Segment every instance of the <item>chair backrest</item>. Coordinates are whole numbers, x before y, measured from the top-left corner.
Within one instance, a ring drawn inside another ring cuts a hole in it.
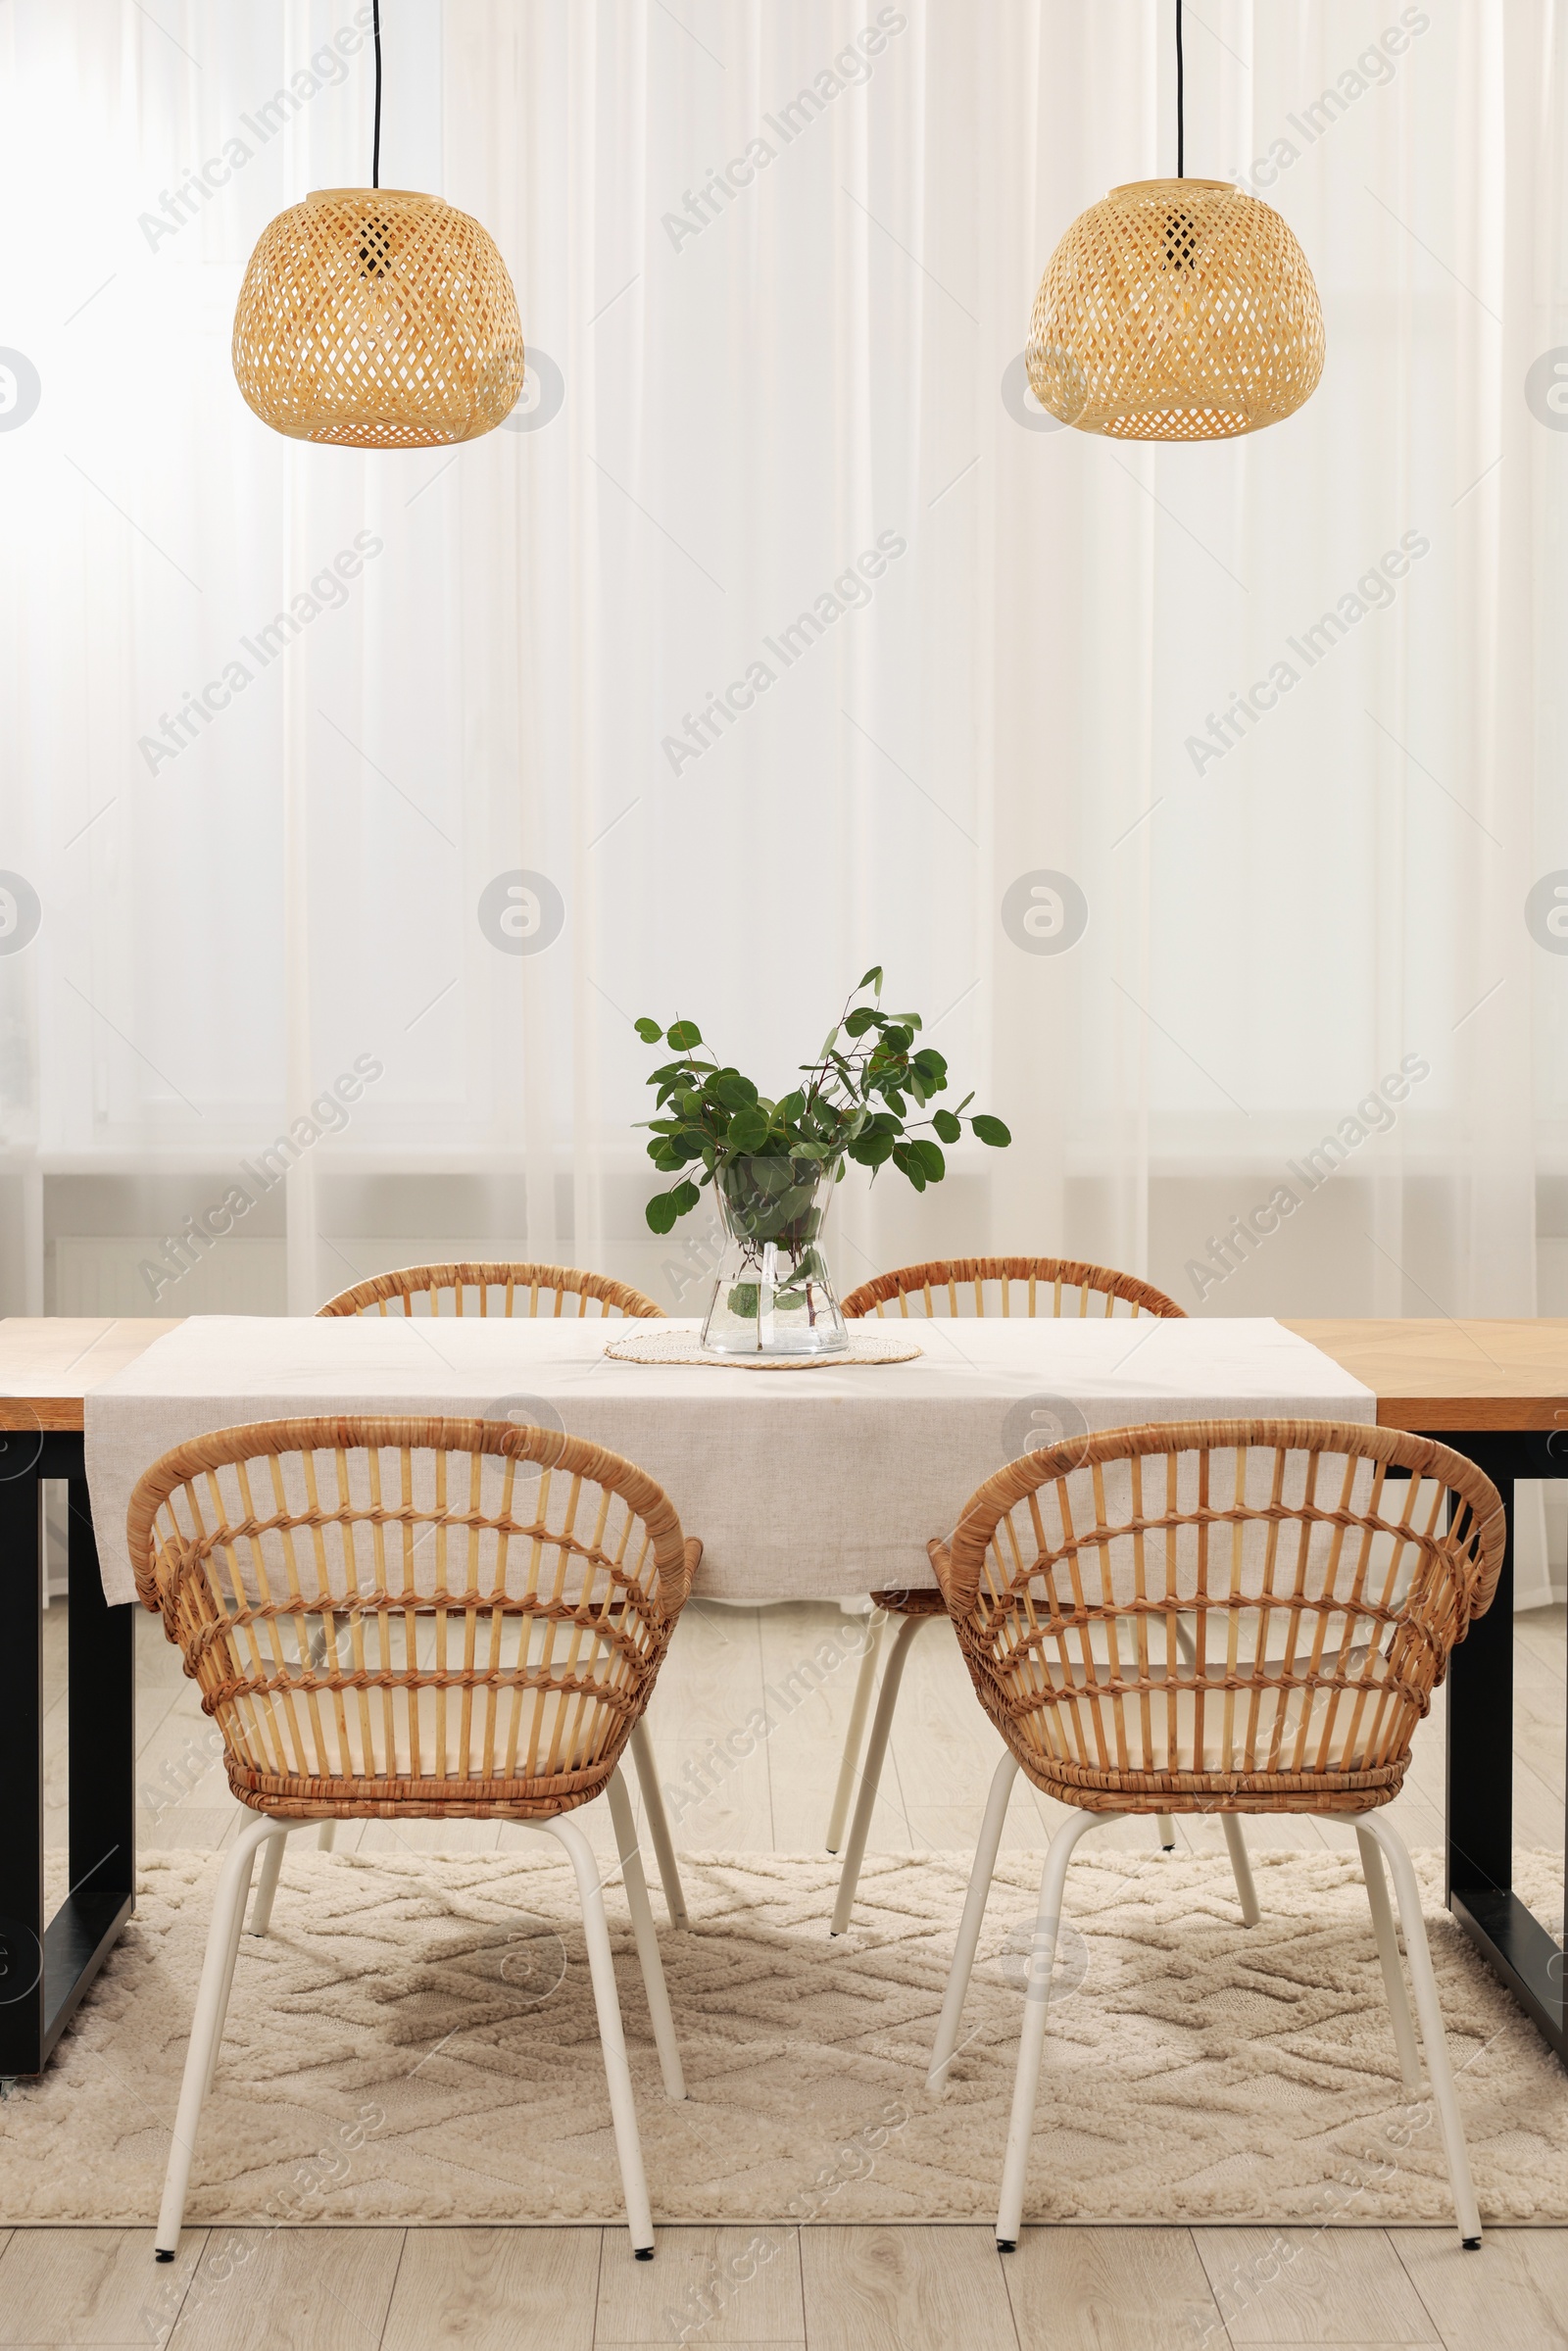
[[[930,1261],[876,1276],[851,1293],[841,1306],[846,1317],[900,1315],[1098,1317],[1149,1315],[1185,1318],[1183,1308],[1163,1293],[1135,1276],[1086,1262],[1048,1257],[1003,1256]]]
[[[973,1494],[952,1539],[930,1552],[982,1703],[1036,1784],[1091,1808],[1164,1810],[1173,1794],[1264,1809],[1362,1811],[1396,1794],[1408,1760],[1410,1737],[1469,1622],[1490,1605],[1502,1562],[1504,1518],[1495,1487],[1472,1464],[1441,1445],[1397,1431],[1321,1422],[1225,1421],[1142,1426],[1080,1439],[1013,1460]]]
[[[318,1309],[319,1316],[465,1313],[505,1316],[615,1316],[663,1319],[662,1307],[627,1284],[584,1270],[546,1264],[476,1261],[416,1266],[382,1273],[344,1290]],[[450,1296],[452,1303],[443,1310],[442,1298]]]
[[[645,1705],[700,1553],[660,1486],[615,1453],[554,1430],[476,1420],[344,1416],[254,1424],[215,1432],[172,1449],[142,1476],[131,1496],[126,1531],[140,1599],[159,1612],[223,1739],[230,1784],[240,1800],[279,1813],[543,1815],[599,1793]]]

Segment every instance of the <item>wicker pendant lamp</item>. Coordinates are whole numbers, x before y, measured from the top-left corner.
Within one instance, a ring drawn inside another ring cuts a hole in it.
[[[1247,434],[1287,417],[1309,398],[1321,377],[1325,347],[1321,309],[1310,269],[1289,225],[1272,208],[1226,183],[1185,177],[1181,0],[1176,0],[1178,177],[1120,185],[1073,221],[1047,266],[1031,318],[1026,363],[1032,390],[1049,414],[1081,430],[1137,440],[1206,440]]]
[[[374,1],[375,107],[371,187],[317,191],[270,222],[256,245],[239,294],[231,358],[241,395],[263,421],[288,437],[366,448],[405,448],[470,441],[500,424],[515,404],[525,376],[524,350],[514,288],[500,253],[482,224],[429,194],[379,188],[381,71],[379,0]]]

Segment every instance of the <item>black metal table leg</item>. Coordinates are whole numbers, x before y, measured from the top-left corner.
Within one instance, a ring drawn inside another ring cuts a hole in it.
[[[1561,1474],[1561,1465],[1544,1452],[1545,1439],[1535,1434],[1455,1436],[1444,1431],[1437,1438],[1476,1462],[1496,1484],[1506,1512],[1505,1557],[1495,1600],[1453,1652],[1448,1673],[1446,1766],[1446,1893],[1453,1917],[1563,2060],[1568,2063],[1568,2015],[1565,2011],[1563,1949],[1512,1888],[1514,1477]]]
[[[43,1942],[42,1565],[39,1516],[42,1439],[29,1433],[7,1431],[0,1448],[0,2079],[37,2073],[43,2064]]]
[[[134,1905],[134,1604],[110,1607],[104,1597],[84,1474],[70,1478],[69,1543],[70,1644],[69,1716],[70,1892],[45,1932],[45,2055],[62,2030]]]
[[[15,1447],[16,1475],[0,1478],[0,2077],[38,2075],[134,1905],[134,1605],[107,1606],[103,1596],[79,1435],[52,1433],[4,1441]],[[43,1862],[42,1548],[39,1538],[40,1481],[48,1476],[69,1481],[69,1891],[52,1920],[44,1924]]]

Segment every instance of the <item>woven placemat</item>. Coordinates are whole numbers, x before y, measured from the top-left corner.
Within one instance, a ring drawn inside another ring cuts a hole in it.
[[[643,1324],[607,1344],[605,1354],[617,1359],[657,1365],[692,1365],[744,1370],[782,1371],[895,1363],[918,1357],[925,1351],[917,1340],[893,1333],[852,1331],[849,1348],[828,1353],[789,1354],[754,1352],[736,1355],[704,1348],[695,1333],[680,1331],[655,1331]]]

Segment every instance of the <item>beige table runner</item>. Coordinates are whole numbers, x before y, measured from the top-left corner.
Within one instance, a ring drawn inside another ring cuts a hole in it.
[[[176,1443],[235,1423],[329,1412],[508,1416],[544,1420],[622,1452],[660,1482],[706,1549],[697,1592],[733,1599],[842,1597],[891,1586],[931,1586],[926,1542],[949,1531],[973,1488],[1019,1451],[1080,1433],[1150,1421],[1242,1415],[1374,1422],[1374,1395],[1311,1345],[1270,1319],[922,1321],[915,1327],[925,1351],[914,1361],[775,1377],[698,1366],[650,1366],[606,1359],[605,1345],[626,1327],[613,1321],[194,1317],[167,1334],[85,1400],[86,1464],[108,1600],[135,1596],[123,1529],[130,1493],[140,1473]]]

